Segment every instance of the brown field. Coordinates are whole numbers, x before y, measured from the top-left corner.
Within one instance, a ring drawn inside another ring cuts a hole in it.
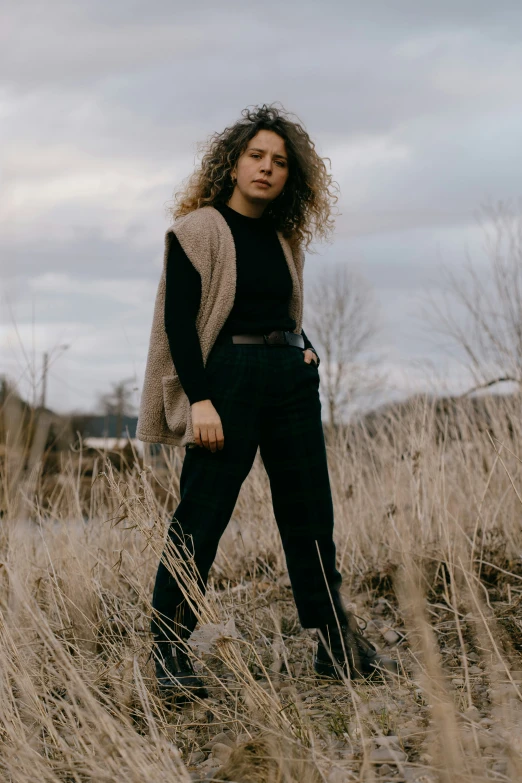
[[[344,436],[328,435],[328,455],[336,518],[336,533],[346,601],[367,623],[370,640],[402,661],[404,676],[384,683],[323,683],[312,675],[313,633],[299,627],[273,516],[268,479],[258,456],[240,495],[211,576],[208,594],[200,603],[200,629],[193,638],[199,666],[210,680],[211,699],[181,707],[164,705],[156,690],[148,629],[152,586],[169,519],[178,499],[182,449],[166,450],[160,459],[119,461],[77,453],[62,454],[50,476],[34,458],[29,471],[15,442],[1,455],[0,594],[0,778],[11,783],[152,782],[206,780],[266,783],[342,783],[346,781],[470,781],[522,781],[522,544],[521,397],[489,397],[477,411],[469,402],[455,403],[450,414],[432,401],[420,398],[372,417],[368,427],[354,427]]]

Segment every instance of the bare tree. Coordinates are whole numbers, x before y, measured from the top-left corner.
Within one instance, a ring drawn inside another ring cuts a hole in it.
[[[447,267],[443,267],[442,298],[438,300],[436,294],[429,294],[424,314],[433,330],[450,338],[451,342],[464,352],[465,362],[475,381],[472,391],[506,381],[522,384],[522,204],[515,211],[509,203],[500,201],[495,205],[482,205],[477,218],[483,231],[486,265],[480,265],[467,254],[459,275]]]
[[[100,397],[100,405],[103,412],[106,416],[116,416],[116,436],[119,440],[122,434],[124,416],[132,416],[135,411],[135,407],[132,400],[134,388],[129,388],[129,384],[136,382],[134,378],[129,378],[113,384],[111,392],[105,394]]]
[[[343,264],[334,264],[324,268],[311,288],[307,306],[307,324],[310,328],[309,336],[321,356],[321,387],[328,411],[329,424],[332,428],[337,427],[350,411],[356,408],[357,402],[375,392],[382,386],[383,378],[377,367],[375,360],[363,357],[363,352],[368,349],[378,330],[377,309],[373,291],[369,283],[359,273]]]

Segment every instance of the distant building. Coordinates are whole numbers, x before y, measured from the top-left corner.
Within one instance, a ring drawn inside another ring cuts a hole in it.
[[[82,419],[82,436],[84,439],[89,438],[113,438],[136,439],[137,417],[125,416],[120,417],[115,414],[99,415],[92,415],[86,414]]]

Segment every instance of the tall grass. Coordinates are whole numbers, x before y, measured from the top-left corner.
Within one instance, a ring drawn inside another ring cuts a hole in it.
[[[369,621],[368,637],[402,661],[404,676],[381,683],[329,683],[313,677],[314,634],[299,627],[273,515],[268,479],[258,456],[242,489],[203,597],[189,581],[186,588],[197,604],[200,626],[193,639],[198,665],[210,682],[210,699],[172,707],[161,700],[156,689],[149,631],[153,580],[172,512],[178,501],[182,450],[165,450],[159,460],[128,459],[119,469],[102,453],[94,459],[80,450],[64,456],[59,474],[49,477],[34,453],[29,464],[14,433],[1,462],[2,517],[0,529],[0,770],[5,781],[188,781],[209,774],[221,781],[280,781],[340,783],[345,780],[474,781],[522,779],[522,566],[521,397],[486,398],[480,418],[466,400],[456,403],[447,417],[431,399],[419,398],[337,434],[328,434],[327,447],[336,520],[336,537],[347,605]],[[176,572],[181,567],[172,552],[169,566]]]

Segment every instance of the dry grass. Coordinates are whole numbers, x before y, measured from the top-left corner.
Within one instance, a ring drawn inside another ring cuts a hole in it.
[[[75,454],[65,460],[52,492],[43,493],[44,480],[37,461],[24,473],[15,437],[2,461],[3,520],[0,529],[0,778],[15,783],[34,781],[186,781],[203,778],[251,783],[374,781],[520,781],[522,777],[522,530],[521,433],[520,398],[492,398],[487,404],[493,435],[477,424],[463,400],[450,427],[443,424],[428,399],[373,420],[371,437],[361,426],[346,441],[329,439],[328,452],[345,598],[362,617],[372,618],[367,633],[381,647],[388,647],[383,634],[395,629],[399,640],[390,646],[404,665],[404,677],[384,684],[325,684],[312,676],[313,635],[298,624],[273,517],[268,480],[258,457],[242,490],[213,570],[209,591],[199,605],[201,628],[194,638],[200,666],[210,678],[211,699],[181,707],[167,707],[156,692],[148,631],[152,586],[170,515],[178,500],[182,450],[165,453],[166,463],[144,468],[138,460],[119,472],[111,462],[99,459],[85,493],[84,463]]]

